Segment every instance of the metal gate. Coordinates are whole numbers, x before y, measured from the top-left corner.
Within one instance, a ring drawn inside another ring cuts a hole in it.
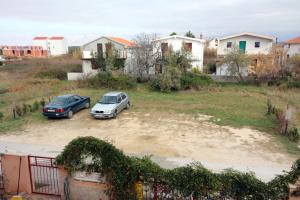
[[[50,195],[61,196],[59,189],[59,175],[58,168],[54,163],[54,158],[46,157],[32,156],[28,156],[29,169],[30,173],[31,187],[33,193]]]

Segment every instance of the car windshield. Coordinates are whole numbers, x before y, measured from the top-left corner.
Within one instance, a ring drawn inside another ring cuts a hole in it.
[[[113,104],[117,103],[117,97],[115,96],[103,96],[101,100],[100,99],[99,103],[104,104]]]
[[[54,98],[51,102],[52,104],[59,105],[65,105],[66,103],[66,98],[64,97],[58,97]]]

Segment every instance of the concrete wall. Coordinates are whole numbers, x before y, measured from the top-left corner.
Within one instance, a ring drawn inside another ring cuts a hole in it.
[[[216,71],[216,75],[221,76],[238,76],[238,73],[234,74],[232,74],[228,68],[228,65],[226,64],[222,64],[221,66],[217,66]],[[243,76],[248,76],[248,67],[242,67],[241,69],[240,67],[240,71],[242,75]]]
[[[300,44],[286,44],[284,47],[287,52],[287,55],[291,56],[290,57],[294,55],[300,55]]]
[[[68,47],[66,39],[49,39],[48,42],[49,47],[48,47],[50,55],[53,56],[63,55],[68,53]]]
[[[64,191],[64,183],[67,177],[68,177],[69,188],[70,192],[70,196],[72,200],[80,200],[84,199],[95,200],[107,200],[111,199],[106,195],[107,188],[108,190],[108,185],[106,184],[104,178],[103,180],[98,182],[86,181],[77,180],[72,177],[72,176],[68,175],[67,171],[62,168],[64,167],[60,167],[59,169],[59,173],[60,181],[59,179],[60,185],[60,191]],[[63,194],[62,199],[64,199],[65,198]]]
[[[82,60],[82,73],[72,72],[67,73],[67,79],[70,80],[80,80],[96,75],[98,72],[98,70],[96,70],[92,69],[92,65],[91,60]]]
[[[19,177],[19,166],[21,167],[20,170],[19,192],[24,192],[30,194],[32,193],[31,188],[30,176],[28,162],[28,158],[27,156],[17,155],[12,155],[2,154],[1,157],[2,167],[2,171],[4,178],[5,192],[9,194],[17,194],[18,183]]]
[[[172,45],[173,50],[176,51],[180,51],[184,43],[192,43],[192,48],[191,59],[193,59],[192,66],[193,68],[197,68],[201,71],[203,71],[203,66],[204,48],[204,43],[203,43],[199,41],[190,40],[176,37],[172,37],[167,39],[155,41],[154,43],[155,47],[156,50],[161,51],[161,43],[168,43],[169,49]]]
[[[246,41],[246,54],[260,54],[258,53],[264,54],[268,54],[272,47],[273,41],[273,40],[268,39],[264,38],[251,36],[247,35],[243,35],[245,36],[240,36],[226,39],[222,40],[220,40],[218,45],[217,54],[219,56],[226,55],[231,49],[231,48],[227,48],[227,42],[232,42],[232,47],[235,45],[238,46],[240,41]],[[260,46],[259,48],[255,48],[255,42],[260,42]]]

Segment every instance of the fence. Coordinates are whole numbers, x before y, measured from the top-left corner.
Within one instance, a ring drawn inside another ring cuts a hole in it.
[[[54,163],[54,158],[43,157],[33,156],[28,156],[28,161],[30,174],[31,184],[31,188],[33,193],[59,196],[61,195],[59,189],[59,173],[58,168]]]

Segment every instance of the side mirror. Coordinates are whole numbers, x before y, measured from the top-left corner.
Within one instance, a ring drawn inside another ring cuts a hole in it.
[[[121,103],[121,99],[119,99],[118,98],[117,103]]]

